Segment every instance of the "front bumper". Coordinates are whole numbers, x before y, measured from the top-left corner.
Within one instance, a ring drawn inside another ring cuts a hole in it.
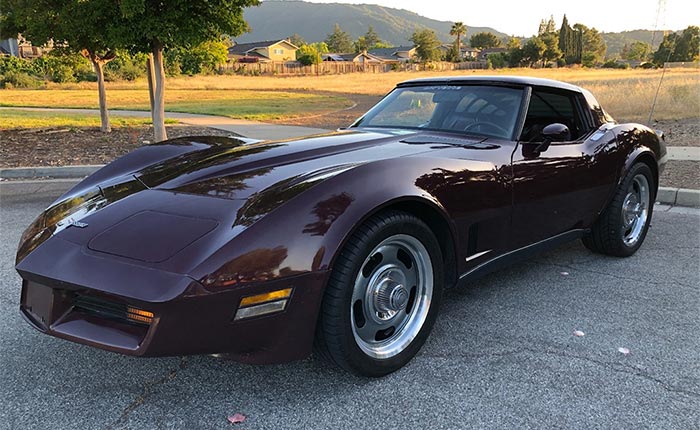
[[[205,289],[201,284],[186,276],[130,264],[121,260],[85,252],[78,245],[55,238],[41,246],[16,267],[23,279],[20,310],[26,320],[41,332],[57,337],[124,354],[139,356],[159,356],[222,353],[240,362],[257,363],[279,363],[304,358],[311,353],[316,320],[327,272],[310,272],[254,284],[240,285],[215,291]],[[284,288],[293,288],[285,310],[273,314],[233,321],[242,298]],[[119,309],[137,309],[153,315],[141,322],[130,319]],[[94,306],[85,307],[86,297]]]

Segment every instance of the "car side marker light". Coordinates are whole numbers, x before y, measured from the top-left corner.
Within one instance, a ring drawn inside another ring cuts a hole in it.
[[[293,288],[287,288],[274,291],[242,298],[234,318],[235,321],[243,319],[282,311],[285,309]]]

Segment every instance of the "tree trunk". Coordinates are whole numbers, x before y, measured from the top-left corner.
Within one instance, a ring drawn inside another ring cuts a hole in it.
[[[155,75],[153,54],[148,54],[147,65],[147,71],[148,85],[150,105],[151,114],[152,122],[153,124],[153,113],[155,110]]]
[[[167,140],[167,135],[164,122],[165,117],[164,104],[165,77],[163,59],[163,46],[158,42],[154,42],[152,46],[153,54],[155,81],[155,87],[154,100],[152,114],[155,139],[156,142]]]
[[[461,62],[462,59],[461,54],[461,34],[459,33],[457,33],[456,48],[457,46],[457,58],[458,62]]]
[[[99,105],[101,124],[100,130],[106,133],[111,132],[111,129],[107,107],[106,91],[105,84],[103,67],[106,62],[97,57],[94,53],[89,53],[88,57],[93,65],[97,76]]]

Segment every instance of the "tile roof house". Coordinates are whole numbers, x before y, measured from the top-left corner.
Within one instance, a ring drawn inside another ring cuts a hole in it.
[[[368,53],[385,61],[386,62],[408,62],[414,59],[416,48],[415,46],[398,46],[400,47],[385,48],[381,48],[369,50]]]
[[[246,62],[250,63],[259,62],[272,62],[295,61],[298,47],[285,39],[281,40],[276,40],[236,44],[228,49],[228,55],[229,59],[241,62]]]

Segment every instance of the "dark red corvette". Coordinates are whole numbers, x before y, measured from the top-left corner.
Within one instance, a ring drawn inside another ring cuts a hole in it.
[[[290,141],[254,142],[244,139],[208,137],[177,139],[139,149],[111,163],[63,195],[34,221],[23,235],[17,255],[17,269],[23,279],[21,312],[34,327],[51,335],[130,355],[164,355],[224,353],[244,362],[269,363],[304,358],[315,344],[321,353],[345,369],[374,377],[396,370],[412,358],[424,342],[437,316],[442,290],[460,284],[531,253],[580,237],[592,251],[623,257],[633,254],[645,239],[666,150],[657,133],[639,124],[616,124],[585,89],[554,81],[513,77],[474,77],[416,80],[402,83],[347,130]]]

